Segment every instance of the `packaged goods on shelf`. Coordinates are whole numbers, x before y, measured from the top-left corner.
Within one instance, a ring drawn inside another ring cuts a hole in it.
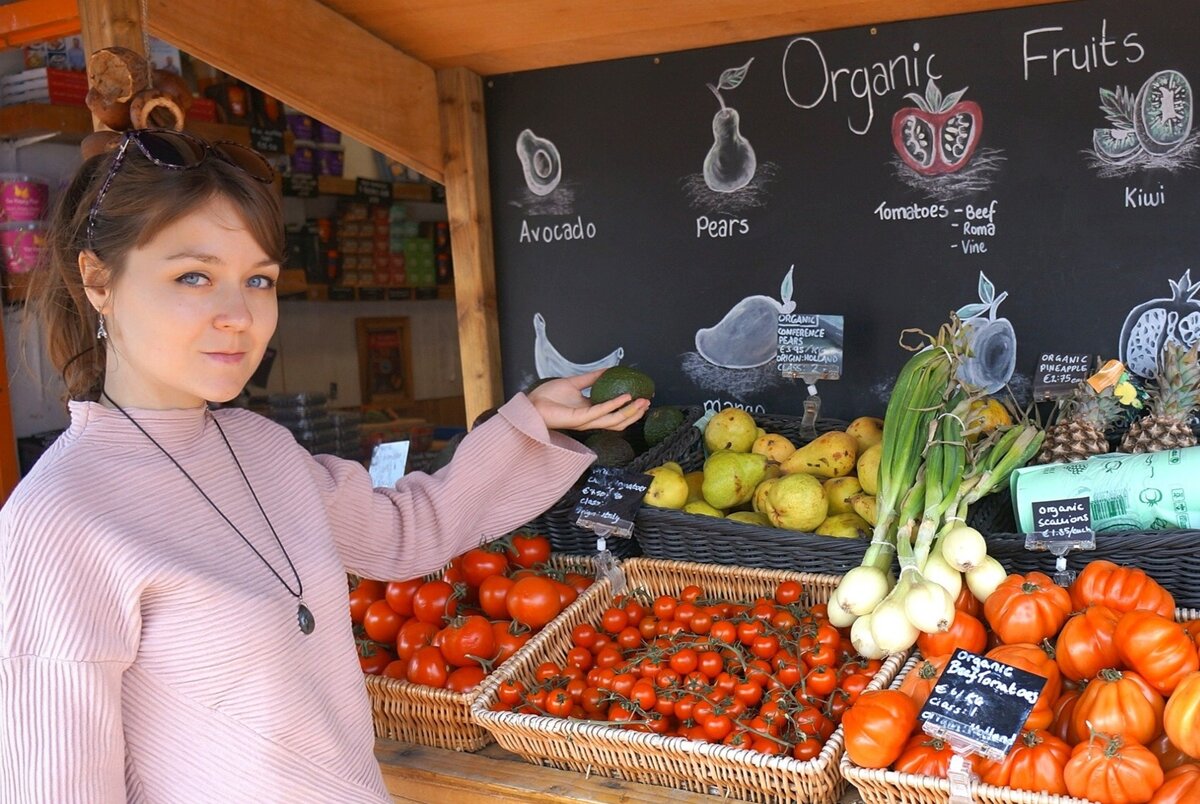
[[[42,67],[25,71],[0,78],[0,104],[5,106],[27,103],[56,104],[84,106],[88,87],[87,73],[49,67]]]

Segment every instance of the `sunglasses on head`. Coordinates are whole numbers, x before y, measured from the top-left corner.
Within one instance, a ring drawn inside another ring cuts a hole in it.
[[[251,148],[229,140],[208,142],[188,133],[167,129],[135,129],[122,133],[112,132],[114,138],[121,138],[104,181],[89,211],[87,226],[87,242],[89,249],[93,243],[95,225],[101,204],[126,157],[130,144],[134,145],[147,160],[164,169],[181,170],[195,168],[211,155],[241,170],[257,181],[270,184],[274,179],[274,171],[265,157]]]

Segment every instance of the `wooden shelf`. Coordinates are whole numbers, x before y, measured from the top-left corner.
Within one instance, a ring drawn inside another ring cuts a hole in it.
[[[318,194],[325,195],[355,196],[357,187],[355,179],[330,176],[318,176]],[[433,188],[430,184],[397,182],[392,184],[392,195],[394,200],[425,201],[431,201]]]
[[[56,133],[51,142],[78,143],[93,131],[90,111],[82,106],[43,104],[20,104],[0,108],[0,138],[15,139],[43,134]],[[248,127],[199,121],[187,122],[187,130],[207,140],[226,139],[247,145],[251,144]]]
[[[423,287],[353,287],[321,285],[308,285],[300,286],[290,282],[285,290],[282,280],[280,286],[280,298],[284,301],[290,300],[328,302],[367,301],[406,301],[455,300],[455,285],[439,285],[433,288]],[[398,298],[405,294],[408,298]]]

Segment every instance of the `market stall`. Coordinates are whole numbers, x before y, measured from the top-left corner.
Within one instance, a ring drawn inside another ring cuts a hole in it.
[[[1190,260],[1195,195],[1190,44],[1200,13],[1147,2],[1145,16],[1116,2],[836,3],[785,12],[744,2],[562,10],[552,3],[383,11],[378,3],[268,2],[233,27],[234,3],[83,1],[79,11],[89,51],[115,45],[140,51],[147,30],[445,184],[468,420],[531,382],[594,368],[610,369],[593,400],[627,391],[655,399],[646,423],[625,437],[585,438],[603,464],[528,527],[423,579],[354,579],[348,600],[380,742],[376,750],[396,800],[448,800],[470,790],[512,800],[659,800],[1007,802],[1178,802],[1200,798],[1200,635],[1193,503],[1200,374]],[[438,751],[471,752],[461,766]],[[927,18],[1003,8],[1003,14]]]

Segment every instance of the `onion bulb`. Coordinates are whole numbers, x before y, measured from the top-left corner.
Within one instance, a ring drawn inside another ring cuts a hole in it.
[[[871,615],[870,632],[875,643],[884,654],[902,653],[914,645],[919,635],[918,629],[908,620],[903,597],[892,595],[881,603]]]
[[[857,619],[853,614],[849,612],[842,606],[836,588],[831,595],[827,605],[827,613],[830,624],[837,628],[843,628],[851,626]]]
[[[872,615],[868,614],[858,618],[851,628],[850,636],[851,642],[858,654],[868,659],[881,659],[887,654],[879,648],[872,635],[871,623]]]
[[[864,565],[852,569],[844,575],[836,590],[837,599],[844,610],[852,615],[860,617],[871,613],[887,594],[890,586],[884,572],[873,567]]]
[[[942,537],[941,548],[942,556],[950,566],[961,572],[968,572],[981,564],[987,557],[987,547],[985,539],[979,531],[966,525],[960,525],[951,529]]]
[[[979,566],[965,573],[966,582],[973,595],[981,602],[986,602],[987,599],[1007,576],[1007,572],[999,562],[988,555]]]
[[[947,631],[954,620],[955,614],[954,598],[939,584],[924,578],[917,576],[905,593],[903,598],[905,615],[910,623],[922,632],[933,634]]]
[[[961,572],[950,566],[939,549],[931,552],[921,573],[926,579],[939,585],[948,592],[952,599],[956,599],[961,591],[963,580]]]

